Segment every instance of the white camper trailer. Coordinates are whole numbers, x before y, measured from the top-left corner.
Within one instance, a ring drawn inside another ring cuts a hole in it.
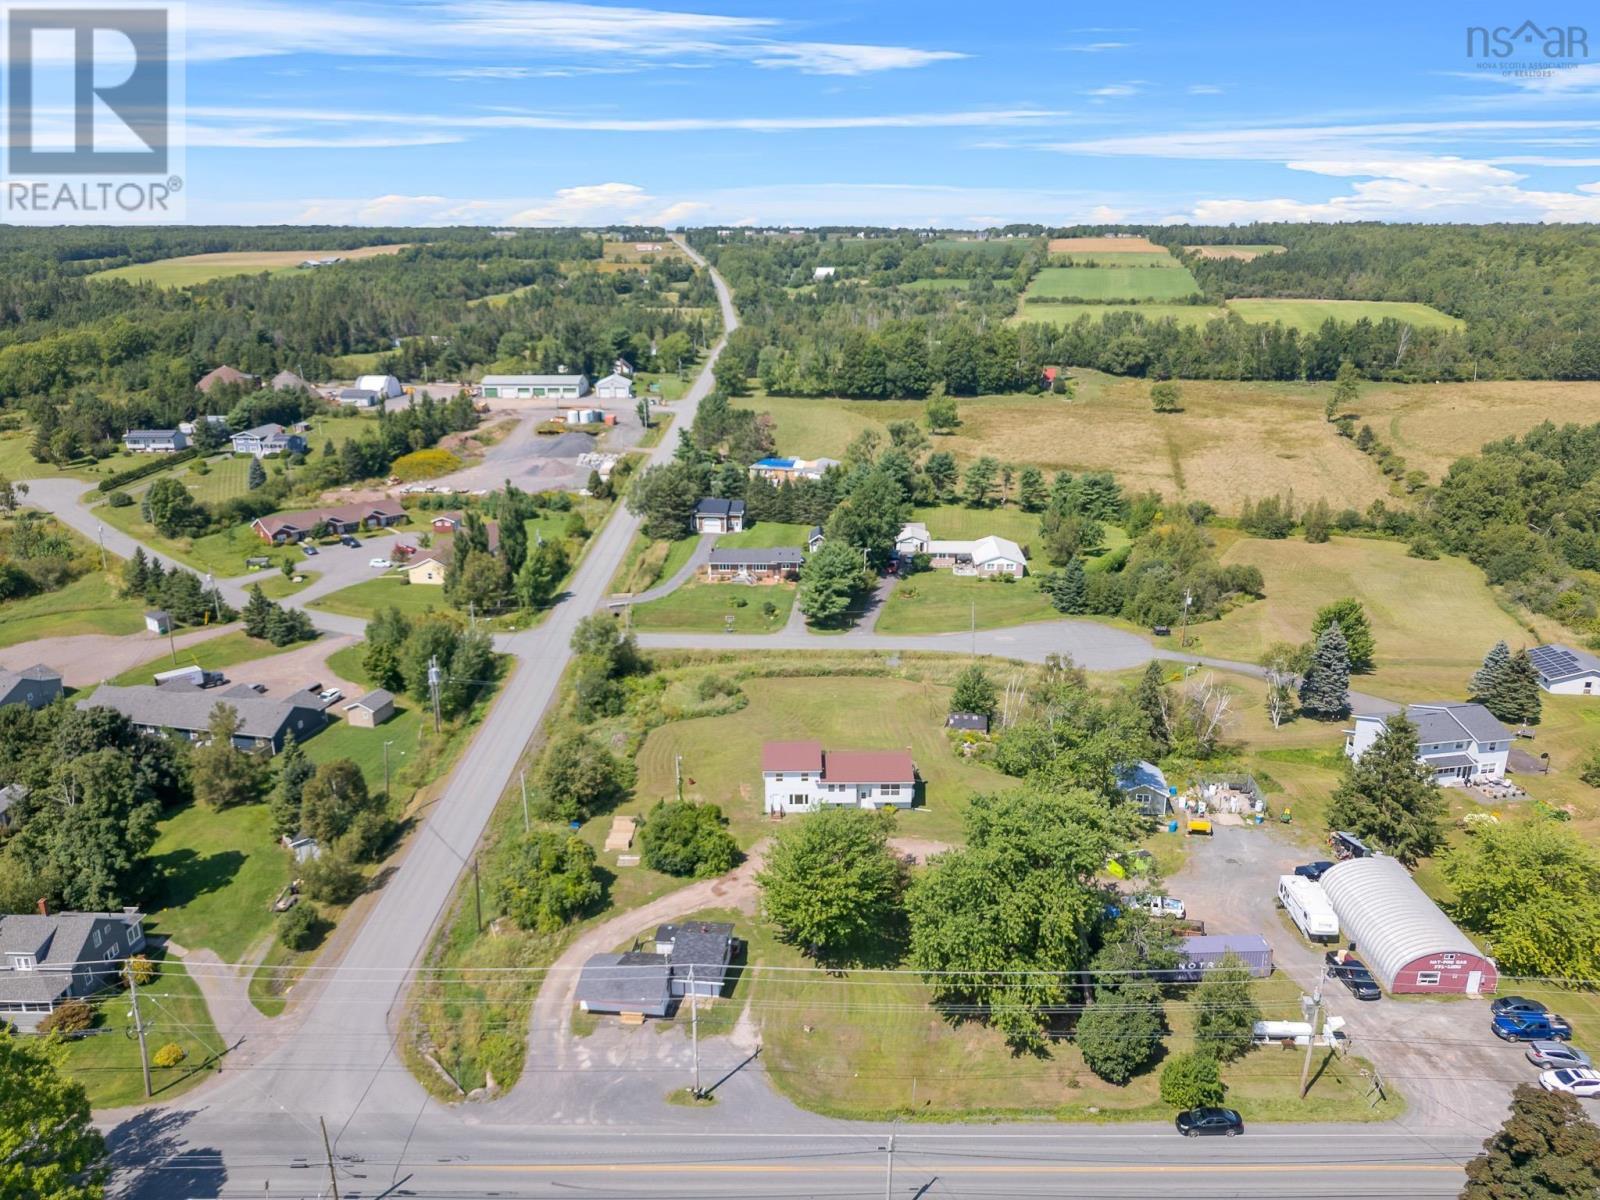
[[[1300,876],[1290,874],[1280,876],[1277,898],[1306,939],[1321,942],[1337,941],[1339,935],[1339,921],[1320,884]]]

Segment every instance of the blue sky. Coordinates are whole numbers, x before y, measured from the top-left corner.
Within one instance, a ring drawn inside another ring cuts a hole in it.
[[[562,225],[632,221],[675,224],[834,223],[976,226],[1007,222],[1329,220],[1600,220],[1600,57],[1566,56],[1551,73],[1523,77],[1467,56],[1467,26],[1518,26],[1529,13],[1503,3],[1459,5],[904,3],[899,0],[686,0],[654,7],[510,0],[391,3],[191,0],[187,7],[187,192],[189,221]]]

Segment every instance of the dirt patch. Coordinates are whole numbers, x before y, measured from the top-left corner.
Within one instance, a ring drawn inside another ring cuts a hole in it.
[[[348,635],[323,635],[313,642],[285,653],[225,668],[225,672],[231,682],[263,685],[268,698],[280,698],[318,682],[322,688],[339,687],[348,699],[361,695],[366,690],[333,673],[326,663],[329,655],[354,643],[357,639]],[[333,714],[340,715],[342,711],[336,703]]]
[[[1250,261],[1260,256],[1285,252],[1286,248],[1279,246],[1267,246],[1253,247],[1218,245],[1214,246],[1196,245],[1184,247],[1187,251],[1203,258],[1219,260],[1229,259],[1243,261]]]
[[[1078,237],[1049,239],[1048,250],[1051,254],[1104,252],[1167,254],[1167,248],[1156,244],[1143,236],[1127,237],[1103,236],[1099,237]]]
[[[916,865],[926,865],[930,858],[951,849],[951,844],[929,839],[912,837],[894,837],[889,839],[889,846],[898,855],[914,857]]]
[[[0,667],[16,671],[41,663],[61,672],[66,686],[77,688],[93,685],[115,677],[143,663],[157,661],[169,652],[168,640],[147,631],[119,637],[96,634],[37,639],[0,650]],[[236,624],[190,631],[176,636],[173,643],[180,650],[236,629]]]

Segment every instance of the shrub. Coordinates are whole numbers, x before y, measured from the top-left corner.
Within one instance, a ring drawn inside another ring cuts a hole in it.
[[[89,1029],[95,1022],[95,1012],[85,1000],[74,998],[63,1002],[40,1022],[37,1028],[41,1034],[58,1033],[67,1036],[79,1034]]]
[[[1181,1109],[1220,1104],[1226,1089],[1220,1078],[1219,1066],[1215,1058],[1207,1052],[1197,1050],[1176,1055],[1168,1060],[1162,1070],[1160,1080],[1160,1096],[1163,1102]]]
[[[394,460],[390,473],[404,482],[408,482],[447,474],[460,468],[461,460],[450,451],[435,448],[415,451]]]
[[[141,954],[130,957],[124,965],[123,973],[124,981],[130,980],[138,986],[147,986],[155,979],[156,973],[155,966],[147,956]]]
[[[188,1056],[186,1052],[179,1044],[170,1042],[158,1048],[152,1056],[151,1061],[152,1065],[159,1068],[171,1068],[176,1066]]]
[[[112,492],[106,497],[107,503],[110,507],[116,508],[131,507],[134,499],[125,491],[118,490]]]
[[[678,876],[712,877],[723,874],[734,866],[739,856],[737,844],[726,830],[727,821],[719,806],[682,801],[662,801],[648,813],[641,835],[642,862],[651,869]]]
[[[478,1059],[488,1077],[492,1079],[497,1087],[504,1088],[521,1074],[524,1058],[525,1049],[518,1039],[507,1033],[499,1032],[483,1035],[478,1044]]]
[[[301,902],[282,914],[277,921],[277,938],[283,946],[292,951],[301,951],[309,949],[315,944],[319,917],[316,907],[307,902]]]
[[[365,878],[356,866],[338,853],[325,851],[320,857],[309,862],[304,867],[302,880],[305,892],[311,898],[321,902],[340,905],[353,901],[365,887]]]

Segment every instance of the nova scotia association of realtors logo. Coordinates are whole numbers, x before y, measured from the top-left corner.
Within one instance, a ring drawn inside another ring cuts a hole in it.
[[[4,178],[0,182],[0,210],[7,221],[38,223],[172,221],[183,220],[182,67],[182,8],[175,5],[108,1],[93,7],[41,6],[0,2],[4,18]]]
[[[1585,26],[1553,23],[1542,25],[1531,20],[1524,20],[1519,25],[1471,26],[1466,29],[1466,54],[1481,69],[1520,75],[1546,75],[1584,63],[1590,58],[1588,32]]]

